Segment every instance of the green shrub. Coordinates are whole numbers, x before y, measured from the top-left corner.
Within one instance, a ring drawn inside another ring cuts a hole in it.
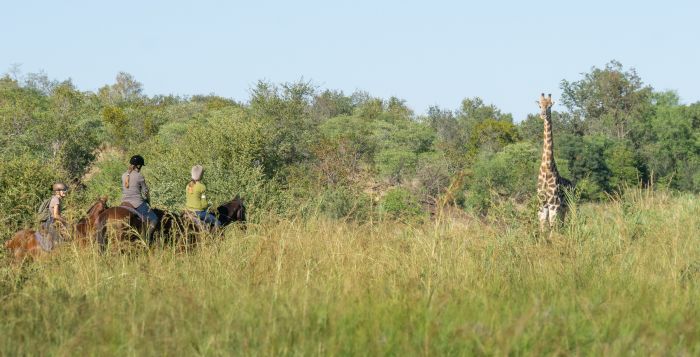
[[[426,214],[421,208],[420,202],[416,198],[409,190],[401,187],[395,187],[387,192],[383,198],[380,207],[380,212],[387,217],[393,219],[404,219],[411,220],[422,217]]]
[[[96,164],[89,176],[85,181],[86,191],[75,200],[80,200],[82,205],[88,205],[89,201],[97,197],[104,196],[108,197],[110,205],[116,205],[120,203],[121,195],[121,175],[126,171],[127,167],[128,158],[117,153],[114,152],[110,153],[106,153],[102,160]],[[146,181],[150,184],[150,180]]]
[[[51,196],[51,185],[56,181],[65,179],[55,167],[35,157],[25,154],[17,156],[0,156],[0,186],[2,193],[0,197],[0,211],[2,215],[0,219],[0,230],[9,233],[24,227],[36,227],[35,217],[36,211],[41,202]]]
[[[526,142],[520,142],[506,147],[500,152],[493,155],[481,155],[473,167],[473,176],[467,184],[468,189],[466,203],[468,207],[478,212],[485,213],[491,205],[498,201],[511,200],[518,202],[526,202],[536,191],[538,165],[540,161],[539,152],[533,144]]]
[[[330,218],[337,219],[346,219],[358,221],[366,221],[372,214],[373,206],[372,201],[367,195],[347,187],[337,187],[339,188],[329,189],[321,193],[318,197],[318,202],[319,211],[324,215]]]
[[[267,209],[280,212],[284,210],[286,199],[279,186],[265,177],[262,165],[264,147],[268,144],[258,121],[248,118],[241,109],[227,109],[213,112],[202,121],[190,123],[187,131],[181,136],[173,139],[178,145],[166,145],[157,137],[143,145],[140,152],[146,159],[144,172],[152,191],[152,204],[172,209],[181,209],[185,200],[185,188],[190,179],[190,168],[197,164],[204,166],[205,170],[203,181],[207,187],[208,197],[214,205],[229,201],[238,194],[245,199],[249,209]]]

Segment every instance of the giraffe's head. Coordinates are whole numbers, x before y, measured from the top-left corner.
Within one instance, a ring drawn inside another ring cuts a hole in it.
[[[548,94],[548,97],[545,97],[544,93],[541,93],[541,96],[538,102],[537,102],[540,109],[541,118],[542,118],[547,115],[550,111],[552,106],[553,106],[554,102],[552,99],[551,94]]]

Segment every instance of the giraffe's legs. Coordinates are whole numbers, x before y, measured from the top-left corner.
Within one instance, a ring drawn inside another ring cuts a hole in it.
[[[559,208],[558,206],[550,206],[549,210],[549,214],[548,218],[550,229],[555,229],[556,227]]]
[[[545,231],[545,225],[548,221],[550,216],[549,209],[547,205],[543,205],[540,209],[538,213],[538,217],[540,225],[540,231],[543,232]]]

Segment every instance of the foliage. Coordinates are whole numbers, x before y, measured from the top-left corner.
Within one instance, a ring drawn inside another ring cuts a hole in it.
[[[295,83],[283,84],[281,88],[275,85],[260,81],[252,91],[250,102],[250,111],[254,118],[263,124],[261,128],[263,134],[269,141],[269,145],[265,146],[261,159],[264,171],[268,177],[272,177],[285,166],[300,162],[310,156],[310,146],[316,134],[317,126],[309,118],[310,103],[313,97],[314,89],[310,83],[300,81]]]
[[[648,114],[652,88],[644,85],[634,68],[624,72],[622,64],[616,61],[611,61],[602,69],[593,67],[590,73],[584,74],[584,78],[578,81],[570,82],[563,79],[561,86],[563,91],[561,100],[570,111],[584,118],[588,134],[600,134],[620,139],[629,138],[631,133]]]
[[[365,194],[351,187],[342,187],[331,188],[324,190],[318,197],[318,209],[321,215],[333,219],[339,219],[352,220],[361,222],[366,221],[372,216],[373,204],[370,198]],[[313,219],[311,214],[307,219]]]
[[[424,214],[417,199],[408,189],[397,187],[388,191],[381,201],[380,208],[381,212],[387,217],[393,219],[401,219],[409,221],[413,221],[425,215]]]
[[[499,121],[492,119],[486,119],[475,125],[472,131],[467,144],[467,154],[473,157],[480,153],[495,153],[499,151],[504,147],[517,141],[518,137],[517,129],[512,123],[504,121]]]
[[[144,95],[143,85],[128,73],[117,73],[114,83],[103,86],[95,93],[79,91],[70,81],[51,80],[43,73],[20,76],[15,72],[0,79],[0,156],[11,158],[23,157],[51,171],[51,175],[87,188],[68,199],[71,204],[82,205],[102,194],[116,200],[120,198],[119,180],[130,154],[141,153],[148,160],[144,171],[153,192],[153,203],[167,209],[180,209],[191,166],[198,163],[207,167],[206,181],[213,203],[220,203],[239,193],[247,199],[255,220],[270,213],[278,217],[307,216],[317,213],[336,218],[364,220],[385,211],[373,201],[395,189],[410,192],[411,199],[428,206],[435,203],[457,176],[466,178],[454,187],[455,202],[479,213],[508,214],[503,209],[523,210],[534,192],[542,137],[542,120],[535,114],[514,125],[511,115],[477,97],[465,98],[456,110],[431,107],[426,115],[416,115],[400,97],[380,98],[359,90],[347,96],[341,91],[319,88],[307,81],[277,84],[261,81],[254,86],[246,103],[211,94],[190,96]],[[660,186],[682,191],[700,191],[700,104],[684,105],[674,91],[656,92],[644,84],[634,69],[628,70],[614,60],[601,69],[594,67],[575,81],[562,81],[561,111],[553,111],[555,154],[560,174],[576,183],[581,201],[603,200],[636,186]],[[370,212],[347,207],[366,207]],[[410,207],[426,210],[419,203]]]
[[[184,189],[189,180],[191,167],[198,164],[205,167],[204,182],[207,186],[208,196],[214,205],[228,201],[237,195],[245,198],[251,209],[275,209],[277,198],[268,196],[275,190],[274,185],[264,179],[263,169],[260,165],[260,158],[271,140],[265,136],[260,120],[249,118],[239,109],[232,108],[212,112],[201,122],[189,124],[188,130],[177,141],[185,144],[172,147],[163,146],[157,138],[142,147],[141,154],[148,160],[144,173],[151,183],[154,204],[161,205],[170,209],[179,209],[184,203]]]
[[[647,133],[649,137],[642,146],[642,155],[650,171],[659,182],[666,183],[675,189],[694,191],[700,190],[700,133],[700,102],[686,107],[674,104],[677,99],[667,103],[657,101],[655,109],[656,114],[651,120]]]
[[[0,187],[2,191],[0,198],[0,212],[2,212],[2,219],[0,219],[0,232],[12,232],[25,227],[36,227],[35,216],[37,208],[43,200],[50,198],[51,194],[51,186],[54,182],[66,179],[58,174],[58,170],[50,166],[46,166],[41,160],[25,154],[18,156],[0,156]]]
[[[574,185],[578,186],[580,181],[586,180],[585,185],[586,189],[582,191],[582,199],[586,200],[603,198],[606,192],[610,192],[610,183],[611,173],[610,169],[606,163],[605,153],[610,141],[604,137],[598,136],[582,137],[574,135],[564,135],[555,145],[556,153],[565,160],[558,161],[566,170],[568,174],[568,178]]]
[[[486,213],[491,206],[501,201],[525,202],[535,194],[537,175],[532,174],[537,171],[540,158],[538,151],[531,143],[522,142],[506,146],[502,151],[495,154],[486,153],[478,158],[474,165],[472,177],[467,183],[467,191],[466,204],[468,208],[480,213]]]
[[[352,98],[346,96],[340,91],[325,90],[321,94],[314,96],[311,112],[312,119],[317,122],[323,122],[331,118],[340,116],[349,115],[353,113],[354,106],[352,102]]]

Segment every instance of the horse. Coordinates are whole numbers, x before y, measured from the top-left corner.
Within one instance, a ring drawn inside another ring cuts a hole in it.
[[[145,236],[148,229],[148,225],[144,217],[133,208],[127,206],[121,205],[119,206],[111,207],[103,211],[98,217],[96,224],[96,241],[102,250],[106,249],[108,229],[112,229],[115,233],[118,241],[127,241],[134,240],[139,236]]]
[[[159,231],[164,234],[166,238],[172,242],[182,244],[185,248],[197,242],[203,233],[215,234],[219,233],[213,225],[202,222],[192,211],[186,210],[181,213],[168,213],[161,219],[162,227]],[[224,203],[217,207],[213,212],[221,224],[221,229],[231,224],[236,223],[240,224],[239,228],[246,229],[245,223],[246,219],[246,207],[241,199],[238,195],[230,201]],[[160,217],[162,216],[156,212]]]
[[[16,261],[21,261],[28,255],[33,258],[37,258],[44,253],[52,250],[53,246],[53,241],[51,236],[43,230],[23,229],[14,234],[12,238],[5,243],[5,248],[12,252]],[[73,227],[74,239],[80,244],[84,246],[88,240],[87,238],[90,233],[91,228],[95,226],[99,214],[106,209],[107,203],[107,197],[100,197],[87,211],[87,216],[79,220]],[[40,240],[44,243],[45,247],[42,247]],[[48,248],[46,246],[48,241]]]
[[[138,239],[139,235],[143,236],[148,228],[141,215],[131,207],[123,206],[117,206],[108,209],[101,213],[98,219],[96,239],[103,251],[107,244],[106,236],[109,227],[113,227],[118,241],[126,241]],[[154,237],[150,237],[149,243],[154,242],[157,234],[165,242],[175,242],[174,236],[178,234],[184,236],[184,244],[188,245],[196,241],[190,237],[190,233],[199,233],[208,231],[208,227],[192,215],[166,211],[156,208],[152,208],[159,220],[154,232]],[[216,212],[223,227],[233,223],[242,223],[241,228],[245,229],[246,213],[246,207],[238,195],[231,200],[217,207]]]
[[[246,229],[245,222],[246,224],[246,208],[242,200],[238,194],[232,200],[221,205],[216,209],[217,214],[219,220],[224,227],[230,224],[235,223],[240,223],[242,229]]]
[[[90,241],[89,237],[94,231],[100,214],[108,208],[107,205],[108,196],[103,196],[88,209],[87,216],[80,219],[73,227],[75,240],[82,246],[87,245]]]
[[[246,214],[246,208],[240,196],[236,195],[232,200],[224,203],[219,206],[214,210],[214,214],[221,224],[222,228],[234,223],[238,223],[241,224],[241,228],[245,230]],[[201,231],[208,230],[207,224],[203,222],[190,211],[186,211],[179,215],[175,215],[174,217],[179,219],[180,228],[184,228],[193,231]]]

